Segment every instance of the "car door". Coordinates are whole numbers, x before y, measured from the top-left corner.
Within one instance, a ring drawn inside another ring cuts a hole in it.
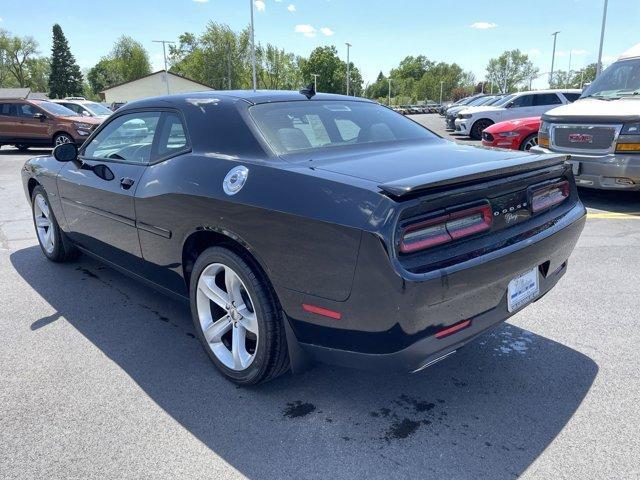
[[[549,110],[563,103],[559,96],[555,93],[551,92],[552,93],[540,93],[534,95],[533,104],[534,112],[532,116],[539,116],[543,114]]]
[[[12,102],[0,102],[0,141],[10,141],[15,138],[19,124],[19,119],[17,113],[17,105]]]
[[[524,94],[517,97],[508,104],[508,108],[503,113],[502,120],[507,120],[535,116],[533,104],[533,94]]]
[[[47,143],[50,139],[50,129],[52,121],[49,114],[29,103],[25,102],[19,102],[17,107],[20,125],[18,131],[19,138],[23,138],[31,142]],[[42,116],[35,117],[38,113]]]
[[[152,158],[152,151],[157,125],[162,112],[146,110],[124,113],[109,120],[92,139],[81,148],[77,162],[68,162],[58,175],[58,188],[70,237],[82,247],[118,265],[133,268],[141,261],[141,250],[136,225],[134,197],[139,181]],[[136,125],[136,135],[130,135],[132,123]]]

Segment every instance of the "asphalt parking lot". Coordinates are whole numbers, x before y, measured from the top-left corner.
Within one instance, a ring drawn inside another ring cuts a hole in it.
[[[640,477],[640,411],[639,300],[640,270],[640,195],[581,191],[590,212],[586,227],[559,287],[503,325],[432,368],[415,375],[385,375],[323,366],[255,388],[239,388],[218,376],[195,338],[187,308],[86,257],[64,266],[47,262],[39,250],[18,174],[22,165],[34,152],[23,154],[4,146],[0,151],[0,338],[0,479],[15,478],[262,478],[478,478],[595,479]],[[435,130],[443,119],[435,114],[415,117]]]

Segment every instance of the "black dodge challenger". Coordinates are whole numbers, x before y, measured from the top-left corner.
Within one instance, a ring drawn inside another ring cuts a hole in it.
[[[418,371],[449,355],[475,337],[544,295],[562,276],[585,222],[585,209],[578,198],[572,172],[560,155],[542,155],[460,146],[443,139],[413,121],[369,100],[313,92],[219,91],[152,98],[126,104],[105,121],[80,148],[70,144],[58,146],[52,155],[27,160],[22,175],[40,245],[46,258],[57,262],[70,260],[81,250],[161,290],[189,300],[196,331],[208,355],[226,377],[244,385],[274,378],[291,368],[296,373],[312,360],[379,370]]]

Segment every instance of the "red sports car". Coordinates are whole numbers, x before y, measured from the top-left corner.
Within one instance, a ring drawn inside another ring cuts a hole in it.
[[[496,123],[483,130],[482,135],[482,146],[497,147],[518,150],[528,150],[532,147],[538,145],[538,132],[541,121],[540,117],[531,117],[529,118],[517,119]]]

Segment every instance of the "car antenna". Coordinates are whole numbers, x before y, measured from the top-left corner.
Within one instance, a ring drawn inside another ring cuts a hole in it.
[[[316,95],[315,85],[316,84],[312,83],[305,87],[298,92],[304,95],[309,99]]]

